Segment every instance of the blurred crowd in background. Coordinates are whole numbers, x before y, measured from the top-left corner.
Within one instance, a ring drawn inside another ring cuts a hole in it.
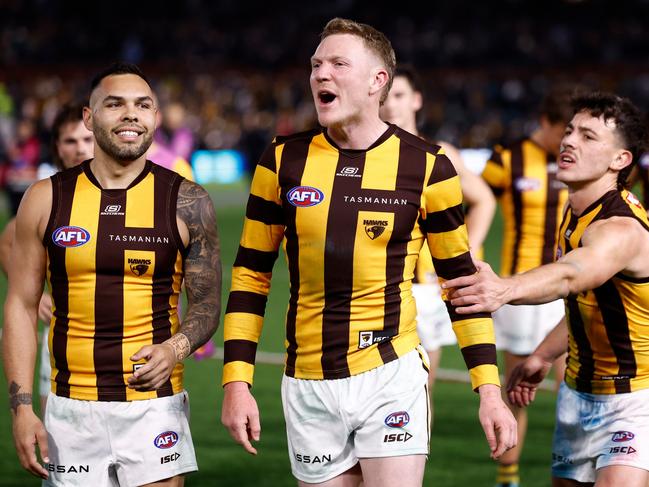
[[[477,2],[471,0],[431,1],[420,7],[364,1],[338,0],[311,5],[291,0],[283,3],[238,0],[191,0],[170,3],[141,1],[125,5],[99,5],[73,0],[1,0],[0,11],[0,161],[4,167],[30,167],[49,158],[48,130],[55,115],[64,103],[86,97],[90,76],[116,59],[136,63],[148,74],[160,99],[164,121],[157,140],[188,160],[196,149],[236,149],[244,153],[250,167],[273,136],[312,128],[316,122],[308,82],[310,57],[317,44],[319,30],[332,16],[342,16],[369,23],[384,31],[392,41],[399,61],[417,66],[424,82],[425,104],[421,114],[422,134],[449,141],[463,148],[490,147],[497,143],[508,143],[534,130],[539,102],[549,87],[557,83],[576,82],[628,96],[645,110],[649,107],[649,30],[645,25],[649,12],[649,0],[606,1],[602,0],[540,1],[508,0]]]

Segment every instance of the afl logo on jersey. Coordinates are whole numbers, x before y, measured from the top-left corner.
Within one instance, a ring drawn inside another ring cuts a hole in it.
[[[307,207],[314,206],[320,203],[324,200],[324,193],[315,187],[305,186],[297,186],[299,187],[294,187],[287,192],[287,201],[294,206],[299,207]]]
[[[64,226],[58,228],[53,232],[52,237],[53,242],[58,246],[66,248],[77,247],[86,244],[90,239],[90,235],[88,231],[83,228],[74,226]]]

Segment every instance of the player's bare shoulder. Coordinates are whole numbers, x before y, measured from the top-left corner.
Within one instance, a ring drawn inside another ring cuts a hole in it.
[[[23,196],[16,218],[16,223],[17,227],[30,228],[37,231],[39,236],[42,238],[46,229],[52,208],[53,197],[52,180],[49,178],[34,182],[27,190]]]

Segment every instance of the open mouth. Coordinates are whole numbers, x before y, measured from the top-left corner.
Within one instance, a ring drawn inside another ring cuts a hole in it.
[[[332,103],[337,97],[336,95],[328,91],[320,91],[318,94],[318,98],[320,102],[326,105]]]
[[[575,157],[571,154],[567,152],[563,152],[559,155],[559,159],[558,161],[561,168],[561,166],[565,167],[571,164],[575,164]]]

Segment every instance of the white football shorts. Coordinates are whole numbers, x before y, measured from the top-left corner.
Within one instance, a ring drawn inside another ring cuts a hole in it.
[[[416,302],[417,312],[417,331],[421,342],[425,350],[430,352],[438,350],[442,346],[456,344],[456,337],[452,328],[452,324],[445,305],[441,297],[439,286],[437,283],[431,284],[420,284],[412,284],[412,292]]]
[[[596,470],[612,465],[625,465],[649,471],[649,388],[629,393],[605,395],[582,393],[572,389],[562,382],[557,400],[556,421],[552,452],[552,473],[554,477],[573,479],[582,482],[596,482]]]
[[[532,353],[545,337],[559,322],[565,314],[564,301],[561,299],[538,305],[505,305],[493,313],[494,327],[496,339],[496,345],[499,350],[507,351],[515,355],[528,355]]]
[[[84,401],[49,395],[45,417],[45,426],[48,432],[49,464],[44,464],[50,478],[43,482],[44,486],[70,486],[89,487],[138,486],[198,470],[189,425],[189,405],[187,392],[183,392],[172,396],[154,399],[125,402]]]
[[[427,389],[428,371],[427,355],[419,345],[416,350],[377,368],[348,378],[325,380],[304,380],[284,376],[282,382],[282,399],[287,429],[289,455],[293,474],[299,480],[309,483],[319,483],[332,479],[353,467],[362,458],[389,457],[411,455],[427,455],[429,450],[430,422],[429,394]]]

